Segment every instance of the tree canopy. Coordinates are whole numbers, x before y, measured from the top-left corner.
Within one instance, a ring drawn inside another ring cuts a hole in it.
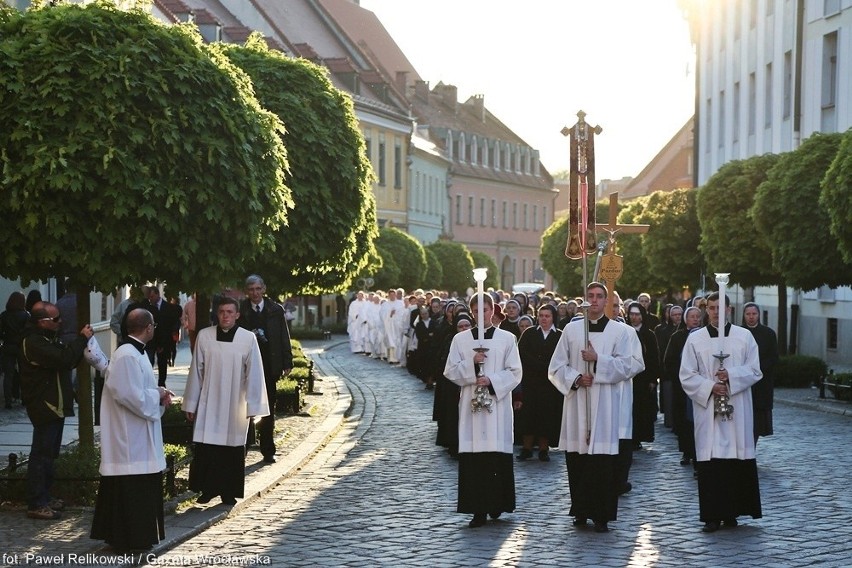
[[[755,197],[753,215],[759,231],[764,235],[772,251],[773,262],[789,285],[804,290],[813,290],[823,285],[838,286],[852,284],[852,265],[844,263],[837,241],[831,233],[829,215],[820,203],[820,183],[836,156],[842,135],[814,133],[794,151],[781,154],[777,162],[768,173],[766,181],[760,184]]]
[[[217,51],[208,49],[192,25],[162,26],[142,10],[123,11],[104,1],[86,5],[61,5],[5,14],[0,22],[0,110],[0,198],[3,276],[40,280],[57,274],[72,275],[81,283],[106,291],[123,284],[159,279],[184,289],[214,287],[241,274],[246,250],[271,250],[274,230],[286,222],[286,207],[292,204],[285,180],[288,159],[279,135],[284,127],[275,115],[261,108],[254,96],[250,79]]]
[[[486,288],[498,288],[500,284],[500,276],[499,269],[494,259],[486,253],[479,251],[469,251],[474,264],[474,268],[487,268],[487,276],[483,286]]]
[[[475,286],[473,275],[474,264],[469,249],[463,244],[452,241],[441,240],[430,244],[426,248],[432,251],[438,259],[442,269],[443,277],[438,288],[446,290],[450,293],[456,292],[463,297],[467,289]]]
[[[383,260],[383,267],[375,274],[376,286],[381,289],[402,287],[407,291],[422,286],[427,267],[426,256],[423,246],[418,241],[408,234],[394,227],[385,227],[380,229],[378,238],[375,243],[379,254]],[[394,274],[388,273],[388,262],[390,258],[398,273]]]
[[[291,58],[268,48],[260,33],[253,33],[244,45],[216,44],[216,48],[250,76],[261,105],[279,117],[287,127],[282,137],[287,147],[291,173],[286,181],[293,191],[295,207],[289,216],[289,224],[280,226],[274,234],[276,246],[275,254],[260,253],[253,261],[255,271],[263,273],[274,288],[291,293],[320,293],[346,289],[375,253],[373,241],[377,234],[375,201],[371,188],[373,175],[350,96],[332,85],[325,69],[306,60]],[[397,262],[405,275],[404,259],[397,255]]]
[[[641,240],[643,255],[647,261],[649,273],[655,276],[655,291],[680,291],[686,286],[694,287],[698,281],[704,262],[699,250],[700,233],[696,208],[696,191],[691,189],[678,189],[671,191],[659,191],[651,194],[638,222],[651,225],[648,231]]]
[[[843,136],[838,151],[827,172],[821,184],[820,205],[828,214],[831,233],[838,241],[838,246],[846,264],[852,264],[852,223],[850,223],[850,212],[852,212],[852,129],[848,129]]]
[[[623,257],[623,274],[614,286],[608,281],[607,285],[611,292],[615,288],[623,299],[630,297],[634,298],[641,292],[655,293],[665,288],[662,283],[662,279],[652,274],[649,267],[649,263],[643,252],[642,242],[644,235],[638,234],[616,234],[616,252]],[[621,208],[618,217],[619,224],[632,224],[641,223],[650,197],[641,197],[630,201]]]
[[[781,275],[773,266],[770,246],[762,233],[758,231],[753,218],[753,207],[758,187],[767,179],[768,172],[778,161],[778,155],[767,154],[743,160],[737,160],[726,163],[702,186],[698,194],[698,218],[701,228],[701,240],[700,249],[706,259],[708,272],[730,272],[731,282],[747,287],[765,285],[777,285],[781,280]]]
[[[426,246],[424,248],[427,264],[427,269],[424,278],[423,287],[433,288],[437,288],[443,280],[443,270],[436,254]]]

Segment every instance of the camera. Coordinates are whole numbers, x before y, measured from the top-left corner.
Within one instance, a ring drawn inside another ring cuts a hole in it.
[[[254,333],[259,344],[263,344],[268,343],[268,339],[263,328],[257,328],[252,330],[253,334]]]

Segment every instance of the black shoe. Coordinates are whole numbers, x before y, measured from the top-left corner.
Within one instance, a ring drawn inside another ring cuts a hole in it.
[[[580,517],[576,517],[572,523],[574,527],[585,527],[587,524],[587,520],[588,519]]]
[[[609,530],[608,525],[606,521],[594,521],[594,531],[597,533],[602,533],[609,532]]]
[[[685,466],[691,464],[691,460],[685,453],[680,461],[680,465]]]
[[[268,463],[271,464],[276,463],[276,458],[272,455],[267,455],[269,456],[264,456],[262,460],[264,463]]]
[[[521,450],[517,457],[515,458],[519,461],[525,461],[533,456],[533,454],[532,450],[526,449],[521,449]]]
[[[735,528],[738,526],[738,522],[735,517],[730,519],[727,519],[723,521],[723,525],[727,528]]]
[[[223,496],[221,500],[223,504],[230,505],[232,506],[236,504],[236,498],[232,497],[227,497]]]
[[[214,496],[212,495],[208,495],[203,493],[197,498],[196,502],[199,504],[206,504],[210,502]]]
[[[721,524],[717,521],[709,521],[705,523],[703,528],[701,532],[710,533],[716,532],[719,528]]]
[[[542,450],[544,451],[539,451],[538,456],[539,461],[545,462],[549,462],[550,461],[549,452],[546,450]]]
[[[426,384],[425,389],[426,390],[434,390],[434,385],[432,384]]]
[[[489,517],[493,520],[496,520],[500,518],[501,514],[501,512],[492,512],[494,513],[489,513]]]
[[[630,482],[626,482],[620,489],[619,488],[618,495],[623,495],[631,491],[632,489],[632,485]]]
[[[487,516],[483,513],[477,513],[469,523],[469,528],[477,528],[482,526],[486,524]]]

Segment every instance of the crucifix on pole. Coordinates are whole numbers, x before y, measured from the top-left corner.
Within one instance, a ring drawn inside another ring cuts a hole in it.
[[[643,234],[648,232],[650,226],[646,224],[618,224],[617,220],[618,208],[618,192],[610,194],[608,217],[608,224],[596,223],[596,229],[609,234],[607,252],[602,258],[599,271],[599,277],[611,293],[615,288],[615,283],[623,273],[623,257],[616,254],[616,234],[620,232],[624,234]],[[614,317],[612,302],[607,302],[605,314],[610,318]]]

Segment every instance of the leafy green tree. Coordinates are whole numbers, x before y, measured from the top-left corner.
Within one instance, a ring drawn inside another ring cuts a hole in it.
[[[163,26],[142,10],[121,11],[110,2],[102,1],[86,5],[63,5],[31,9],[23,13],[4,10],[0,19],[0,192],[0,239],[3,243],[0,274],[25,280],[43,280],[56,275],[73,276],[78,283],[80,325],[88,320],[88,286],[107,292],[122,284],[161,280],[181,289],[210,289],[237,276],[243,269],[246,250],[273,250],[273,231],[286,222],[286,208],[293,205],[285,183],[286,153],[278,134],[284,127],[275,115],[259,107],[249,78],[219,53],[207,49],[193,25]],[[89,367],[79,368],[80,438],[82,446],[94,445]]]
[[[820,203],[820,183],[838,152],[842,135],[834,133],[828,134],[815,133],[802,143],[798,149],[781,155],[768,174],[766,181],[760,184],[755,197],[753,216],[758,228],[770,246],[774,265],[789,285],[806,291],[815,289],[823,285],[840,286],[852,283],[852,264],[845,263],[838,247],[838,240],[831,234],[829,214]]]
[[[0,30],[0,145],[3,260],[0,265],[3,276],[39,280],[62,273],[104,292],[123,284],[159,279],[183,289],[211,288],[241,273],[246,250],[272,250],[272,232],[287,220],[285,207],[292,204],[284,179],[287,155],[277,133],[284,128],[276,116],[260,108],[248,77],[214,51],[209,51],[193,26],[163,26],[141,10],[121,11],[107,1],[86,5],[59,5],[5,16]]]
[[[852,223],[850,223],[850,211],[852,211],[852,129],[848,129],[843,136],[838,151],[821,184],[820,205],[827,213],[830,220],[830,229],[832,234],[839,242],[839,249],[847,266],[852,264]]]
[[[490,287],[497,289],[499,287],[500,277],[499,269],[494,259],[486,253],[479,251],[469,251],[473,260],[475,268],[487,268],[487,276],[484,282],[484,286],[486,289]]]
[[[726,163],[708,180],[698,193],[698,218],[701,228],[701,250],[707,263],[707,273],[729,272],[731,281],[745,287],[762,286],[777,286],[779,302],[778,342],[782,353],[786,353],[787,337],[787,287],[781,274],[773,264],[770,246],[763,234],[758,231],[753,216],[753,208],[758,187],[767,179],[768,171],[779,161],[779,155],[766,154],[743,160],[737,160]]]
[[[456,292],[462,297],[468,288],[475,287],[476,283],[473,279],[473,272],[474,264],[469,249],[463,244],[452,241],[441,240],[430,244],[425,247],[436,255],[442,268],[443,277],[440,283],[440,288],[451,293]]]
[[[290,166],[288,184],[292,189],[296,208],[289,214],[289,224],[275,231],[276,253],[257,255],[255,270],[263,274],[272,287],[282,292],[309,294],[338,291],[348,288],[355,276],[365,268],[374,254],[373,242],[377,234],[374,197],[371,188],[373,174],[350,96],[333,86],[325,69],[306,60],[291,58],[268,48],[262,36],[255,31],[244,45],[218,44],[214,46],[251,77],[257,96],[264,108],[276,114],[287,126],[282,138],[287,147]],[[426,265],[421,252],[410,260],[412,266],[403,266],[410,259],[395,254],[403,274],[419,279],[426,268],[407,271],[419,262]]]
[[[778,161],[778,155],[767,154],[743,160],[737,160],[726,163],[703,185],[698,193],[698,219],[701,229],[701,240],[700,249],[706,260],[708,272],[731,272],[731,281],[746,287],[776,285],[781,281],[780,273],[773,267],[771,250],[765,238],[756,228],[752,213],[757,188],[766,180],[768,172]]]
[[[426,256],[427,268],[425,276],[422,284],[417,287],[423,288],[437,288],[443,280],[443,269],[437,256],[432,250],[427,247],[424,247],[424,251]]]
[[[655,293],[663,291],[664,287],[660,278],[652,274],[649,267],[649,263],[643,252],[643,234],[616,234],[616,252],[623,257],[623,274],[614,287],[623,300],[629,297],[635,298],[641,292]],[[650,197],[641,197],[630,201],[621,208],[618,217],[619,224],[634,224],[641,223]],[[613,288],[612,283],[606,283],[611,292]]]
[[[377,244],[378,253],[382,260],[380,268],[372,275],[374,282],[373,288],[376,290],[385,290],[399,287],[398,283],[402,275],[402,270],[396,259],[394,253],[389,250],[383,250],[381,246]]]
[[[401,230],[393,227],[380,228],[378,240],[374,243],[385,265],[375,276],[378,288],[385,289],[391,287],[395,288],[402,287],[408,291],[421,285],[427,268],[425,251],[420,242]],[[393,275],[387,272],[388,254],[392,258],[397,270],[397,274]],[[388,276],[396,277],[388,280]]]
[[[696,209],[696,192],[691,189],[678,189],[671,191],[657,191],[650,195],[643,212],[639,217],[639,222],[650,226],[648,231],[641,240],[642,253],[648,264],[648,271],[654,278],[653,282],[649,282],[656,292],[672,292],[682,290],[684,286],[694,287],[697,283],[703,266],[703,259],[698,249],[700,234]]]

